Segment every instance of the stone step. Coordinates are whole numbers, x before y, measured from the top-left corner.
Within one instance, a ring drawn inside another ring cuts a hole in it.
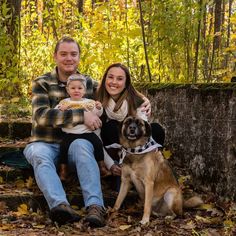
[[[13,211],[17,211],[17,208],[22,204],[27,205],[27,208],[32,210],[36,212],[38,209],[42,211],[48,211],[48,207],[45,199],[41,192],[38,188],[36,183],[34,179],[34,176],[32,168],[23,169],[11,167],[6,165],[0,164],[0,203],[4,202],[9,209]],[[28,142],[28,138],[24,139],[16,140],[11,139],[1,139],[0,146],[0,160],[6,153],[17,152],[22,152],[24,148]],[[79,183],[74,180],[69,183],[69,185],[65,185],[65,190],[67,194],[68,201],[73,205],[82,208],[84,203],[81,191],[79,187]],[[102,186],[103,190],[104,202],[106,207],[110,206],[111,207],[113,206],[117,195],[117,192],[113,189],[115,184],[111,178],[102,179]],[[136,192],[130,193],[127,197],[123,205],[130,204],[138,197]]]
[[[42,194],[32,194],[29,192],[22,193],[18,192],[17,193],[13,193],[9,194],[5,193],[1,193],[0,198],[0,202],[4,202],[8,208],[12,211],[17,211],[17,209],[20,205],[24,204],[28,207],[27,208],[33,210],[31,211],[37,212],[37,210],[46,211],[48,210],[48,206],[44,197]],[[69,194],[68,193],[67,198],[71,205],[80,208],[84,207],[84,203],[82,193],[77,193],[79,194]],[[115,204],[116,195],[110,196],[112,195],[104,195],[104,203],[106,207],[111,207]],[[124,203],[124,204],[128,204],[127,200],[128,201],[131,202],[131,199],[129,195]],[[132,197],[132,201],[134,200]]]
[[[38,208],[39,209],[45,211],[49,210],[47,204],[34,179],[34,176],[32,168],[23,169],[11,167],[6,165],[0,165],[0,202],[4,202],[9,209],[13,211],[17,211],[17,209],[21,204],[25,204],[30,209],[36,212]],[[75,177],[69,184],[65,185],[65,190],[68,195],[66,196],[71,204],[81,208],[83,207],[83,199],[79,185]],[[102,184],[105,206],[108,207],[108,206],[113,207],[117,194],[117,192],[113,189],[115,184],[111,178],[102,179]],[[21,153],[27,142],[27,140],[23,140],[15,141],[8,140],[1,143],[0,148],[0,157],[7,153],[16,151]],[[134,201],[137,197],[137,193],[130,193],[126,199],[124,205],[129,204]]]
[[[0,142],[0,175],[3,180],[3,181],[7,182],[14,181],[17,179],[25,179],[29,177],[30,175],[33,176],[33,172],[31,167],[26,160],[23,155],[23,150],[26,145],[28,142],[28,138],[26,139],[15,140],[9,139],[1,139]],[[17,162],[17,168],[14,167]],[[17,158],[21,159],[18,162]]]
[[[0,121],[0,128],[1,132],[0,133],[0,137],[6,137],[14,139],[23,139],[29,137],[31,132],[31,122],[27,121],[14,121],[10,122],[6,121]]]
[[[44,211],[48,210],[48,206],[44,197],[38,188],[35,182],[34,178],[29,177],[29,178],[24,180],[22,179],[18,179],[13,182],[6,182],[2,181],[0,185],[0,203],[4,202],[9,209],[13,211],[17,211],[17,208],[22,204],[27,205],[27,208],[35,212],[39,209],[39,210]],[[77,206],[79,208],[83,208],[84,204],[82,193],[77,180],[75,180],[63,186],[67,194],[67,198],[71,205]],[[106,207],[111,207],[114,205],[118,192],[111,189],[111,184],[110,180],[102,179],[102,187],[103,191],[104,203]],[[138,197],[136,191],[130,191],[124,202],[123,206],[129,205],[135,201],[137,203]]]

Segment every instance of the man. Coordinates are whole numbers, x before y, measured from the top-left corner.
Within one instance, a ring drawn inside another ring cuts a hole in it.
[[[32,103],[32,135],[30,143],[26,146],[24,153],[26,158],[33,167],[36,181],[46,200],[49,206],[51,219],[61,224],[78,221],[80,217],[70,206],[61,182],[58,176],[56,166],[59,155],[59,145],[62,132],[61,128],[71,127],[83,123],[88,126],[91,130],[95,130],[101,126],[101,121],[98,116],[91,112],[84,111],[80,109],[67,110],[63,111],[54,108],[60,101],[68,96],[65,89],[67,79],[71,74],[78,73],[77,69],[80,57],[80,48],[76,41],[69,37],[63,37],[56,45],[54,53],[54,59],[57,67],[51,72],[39,77],[33,81],[32,94],[33,94]],[[84,139],[76,139],[70,146],[68,153],[68,164],[76,170],[82,191],[85,206],[87,210],[87,215],[84,220],[94,227],[101,227],[105,225],[104,214],[104,205],[101,186],[99,169],[93,153],[93,145],[88,141]],[[92,98],[98,84],[86,75],[86,98]]]

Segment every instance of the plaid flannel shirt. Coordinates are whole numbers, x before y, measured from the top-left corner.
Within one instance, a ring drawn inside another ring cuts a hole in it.
[[[57,104],[64,98],[68,97],[68,95],[65,88],[65,84],[59,81],[57,71],[56,67],[52,72],[46,74],[39,77],[33,81],[32,90],[32,114],[32,124],[31,137],[30,142],[39,141],[47,142],[52,143],[60,143],[62,135],[61,127],[70,128],[75,126],[78,124],[84,123],[84,113],[82,109],[77,109],[62,111],[58,109],[54,109]],[[93,80],[88,76],[85,75],[87,89],[85,97],[93,99],[94,97],[94,93],[98,85],[98,82]]]

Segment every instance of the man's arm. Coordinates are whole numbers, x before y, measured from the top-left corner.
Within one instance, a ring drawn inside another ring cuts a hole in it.
[[[90,112],[86,112],[82,109],[78,109],[68,110],[62,111],[58,109],[54,109],[53,104],[57,98],[59,91],[50,91],[50,97],[48,87],[50,86],[43,77],[33,80],[32,94],[33,93],[32,105],[33,113],[33,118],[39,125],[47,127],[47,126],[60,128],[65,127],[73,127],[79,124],[84,124],[88,126],[92,130],[96,129],[101,127],[101,121],[97,115]],[[93,81],[90,80],[91,84],[91,88],[90,92],[93,93]]]
[[[52,106],[54,97],[53,95],[49,96],[48,85],[43,78],[40,78],[34,81],[33,80],[32,94],[33,92],[32,104],[33,114],[33,118],[39,125],[44,126],[59,127],[74,126],[77,124],[84,123],[84,113],[82,109],[78,109],[72,110],[61,111],[58,109],[54,109]],[[57,93],[59,91],[55,91],[55,94]],[[56,95],[55,95],[55,99],[56,99]]]

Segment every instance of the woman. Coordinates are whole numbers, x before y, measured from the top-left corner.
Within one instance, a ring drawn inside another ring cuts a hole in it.
[[[131,76],[128,68],[124,65],[120,63],[116,63],[109,66],[105,72],[102,79],[100,86],[97,93],[97,100],[101,102],[104,109],[104,113],[102,117],[103,124],[101,130],[101,136],[104,146],[106,146],[115,143],[119,143],[119,134],[118,130],[119,122],[123,121],[128,115],[137,115],[142,118],[147,120],[147,115],[151,115],[148,109],[150,107],[150,103],[146,97],[145,97],[134,88],[131,82]],[[112,161],[105,153],[105,161],[108,168],[112,173],[114,175],[121,175],[121,169],[117,163],[117,155],[112,154],[112,150],[107,150],[112,157]],[[158,143],[162,145],[164,144],[165,133],[162,127],[156,123],[151,124],[152,128],[152,135],[154,140]],[[143,110],[145,101],[149,103],[145,110],[144,108]]]

